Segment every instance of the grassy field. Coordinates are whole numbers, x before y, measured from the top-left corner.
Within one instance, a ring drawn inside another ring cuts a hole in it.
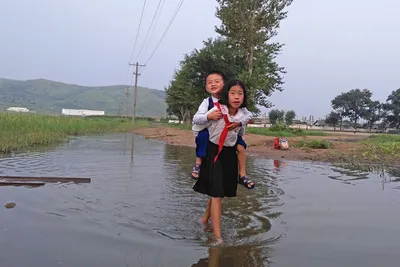
[[[67,139],[68,136],[83,135],[110,132],[122,132],[130,130],[132,126],[130,119],[100,117],[93,118],[89,117],[84,118],[72,117],[66,117],[45,115],[27,114],[0,113],[0,153],[7,153],[42,145],[47,145],[59,143]],[[147,126],[149,122],[140,120],[136,120],[136,126]]]
[[[246,133],[251,133],[260,135],[271,136],[287,137],[306,136],[326,136],[327,134],[323,132],[319,131],[313,131],[297,129],[275,129],[271,128],[246,128]]]
[[[383,134],[381,135],[373,135],[366,139],[362,142],[367,148],[364,153],[364,157],[367,157],[372,159],[376,159],[383,158],[388,156],[396,159],[400,159],[400,135]]]

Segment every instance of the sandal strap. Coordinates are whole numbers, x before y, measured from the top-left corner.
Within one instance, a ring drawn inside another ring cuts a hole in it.
[[[253,183],[254,186],[254,182],[247,177],[245,176],[244,175],[241,179],[245,185],[250,185],[248,184]]]

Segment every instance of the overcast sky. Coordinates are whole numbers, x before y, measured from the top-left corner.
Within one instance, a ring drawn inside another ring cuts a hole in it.
[[[330,111],[330,100],[339,93],[355,88],[369,88],[377,100],[384,100],[391,91],[400,87],[400,78],[398,74],[400,63],[400,37],[398,33],[400,18],[396,18],[400,9],[400,0],[294,0],[286,20],[282,22],[277,40],[286,44],[277,61],[286,68],[284,91],[275,93],[271,99],[277,108],[295,110],[299,117],[313,115],[318,119]],[[29,79],[42,78],[84,85],[130,84],[131,79],[128,69],[142,7],[144,0],[0,0],[0,77],[15,79]],[[202,41],[215,35],[214,26],[220,23],[215,17],[216,0],[186,0],[166,36],[145,68],[138,83],[142,86],[163,90],[167,85],[184,54],[202,46]],[[166,0],[153,35],[139,57],[141,63],[145,63],[160,39],[177,5],[180,0]],[[136,48],[132,61],[136,60],[159,0],[147,0],[143,21]]]

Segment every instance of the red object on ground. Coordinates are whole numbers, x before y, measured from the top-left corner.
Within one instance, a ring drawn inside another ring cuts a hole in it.
[[[274,147],[275,149],[279,149],[279,138],[275,138],[274,143]]]

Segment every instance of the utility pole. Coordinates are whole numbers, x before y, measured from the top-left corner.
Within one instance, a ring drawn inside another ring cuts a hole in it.
[[[139,70],[139,66],[142,67],[146,66],[144,65],[140,65],[137,61],[136,64],[129,63],[129,65],[135,65],[136,67],[136,69],[134,73],[133,73],[135,76],[135,81],[133,97],[134,97],[133,102],[133,107],[132,124],[132,131],[134,127],[134,121],[136,113],[136,108],[137,90],[137,85],[139,74],[140,76]]]
[[[134,127],[134,123],[136,112],[136,108],[137,90],[138,76],[140,75],[139,70],[139,66],[143,67],[146,65],[140,65],[137,61],[136,64],[133,64],[129,63],[129,65],[136,65],[135,72],[132,73],[135,75],[135,81],[133,97],[134,97],[133,101],[133,105],[132,124],[131,143],[131,163],[133,163],[134,145],[134,132],[133,134]]]
[[[127,87],[125,95],[125,119],[128,115],[128,105],[129,91],[129,87]]]

